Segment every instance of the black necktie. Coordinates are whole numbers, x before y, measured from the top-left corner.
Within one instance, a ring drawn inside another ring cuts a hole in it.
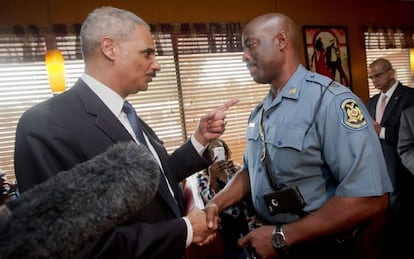
[[[147,144],[142,131],[140,125],[136,112],[134,108],[128,101],[124,101],[123,110],[126,113],[127,117],[139,143],[143,144],[143,145],[147,146]]]

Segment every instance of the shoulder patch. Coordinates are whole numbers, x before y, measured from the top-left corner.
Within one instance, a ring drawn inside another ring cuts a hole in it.
[[[348,98],[348,99],[343,100],[340,106],[343,115],[342,122],[346,127],[352,130],[361,129],[367,127],[367,122],[364,116],[355,100],[353,99]]]

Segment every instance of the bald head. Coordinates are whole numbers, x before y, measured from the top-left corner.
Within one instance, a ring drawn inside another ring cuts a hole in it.
[[[283,14],[279,13],[268,13],[257,17],[251,20],[246,26],[244,32],[250,31],[263,32],[267,37],[271,38],[275,37],[278,33],[283,32],[288,36],[288,40],[293,44],[294,51],[299,51],[299,39],[297,30],[296,25],[293,20],[289,17]]]
[[[386,59],[382,58],[379,58],[375,60],[369,65],[369,68],[376,66],[379,66],[382,70],[386,71],[387,70],[393,70],[392,64]]]
[[[368,74],[369,78],[371,79],[373,84],[376,89],[378,89],[384,93],[388,91],[396,82],[396,73],[392,66],[392,65],[388,60],[383,58],[379,58],[374,61],[369,65]]]
[[[292,19],[285,15],[280,13],[269,13],[257,17],[251,20],[244,28],[242,36],[242,43],[244,48],[243,61],[247,63],[251,75],[256,82],[261,83],[272,84],[273,88],[278,89],[284,85],[290,77],[297,69],[300,64],[299,45],[299,41],[298,32],[295,24]]]

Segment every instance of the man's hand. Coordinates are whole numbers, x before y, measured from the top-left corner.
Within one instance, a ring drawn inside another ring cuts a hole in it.
[[[215,231],[216,230],[218,230],[220,221],[219,214],[220,212],[218,207],[215,203],[211,202],[210,202],[205,206],[204,210],[206,214],[207,224],[208,222],[208,228]]]
[[[211,141],[221,136],[225,130],[226,121],[225,123],[226,113],[224,112],[231,107],[239,102],[239,99],[233,99],[228,101],[221,105],[216,109],[206,115],[201,117],[197,128],[194,134],[194,136],[200,144],[205,146]]]
[[[207,225],[206,215],[204,211],[197,208],[193,208],[187,216],[192,226],[193,232],[193,238],[192,242],[201,245],[209,243],[210,241],[214,239],[216,235],[216,231],[213,230],[208,228]]]
[[[375,130],[378,136],[379,135],[380,135],[381,128],[381,124],[376,121],[373,119],[372,118],[372,122]]]
[[[275,226],[263,226],[250,232],[245,236],[241,237],[238,241],[238,245],[242,247],[249,246],[253,248],[255,252],[259,257],[257,257],[262,259],[271,258],[277,258],[277,254],[271,243],[272,233]]]

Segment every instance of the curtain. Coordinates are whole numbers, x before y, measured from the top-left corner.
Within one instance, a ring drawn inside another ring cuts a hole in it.
[[[0,26],[0,63],[19,62],[26,62],[43,61],[48,45],[52,47],[57,47],[62,53],[65,60],[73,60],[82,59],[80,44],[80,32],[81,24],[74,24],[36,25],[22,25]],[[172,51],[178,51],[174,54],[224,53],[222,52],[234,52],[242,50],[240,38],[241,36],[241,23],[191,23],[173,24],[161,23],[163,24],[150,25],[154,38],[158,56],[173,55]],[[177,44],[183,45],[180,49],[174,48]],[[193,40],[197,37],[197,41]]]
[[[57,24],[55,25],[22,25],[0,26],[0,63],[8,63],[13,62],[17,63],[28,62],[44,61],[47,45],[51,47],[57,47],[62,53],[65,60],[74,60],[82,58],[80,48],[80,40],[79,36],[80,32],[80,24]]]
[[[408,28],[397,27],[383,26],[373,26],[369,25],[364,27],[364,31],[367,36],[365,40],[365,49],[384,49],[407,48],[414,48],[414,27]]]

